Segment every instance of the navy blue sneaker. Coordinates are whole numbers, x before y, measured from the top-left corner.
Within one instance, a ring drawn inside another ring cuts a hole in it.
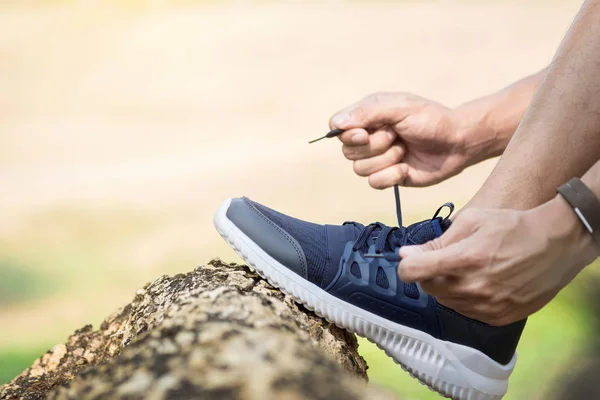
[[[374,342],[414,377],[430,388],[447,397],[462,400],[482,400],[501,399],[507,390],[509,377],[516,363],[516,349],[525,321],[501,327],[494,327],[465,317],[437,303],[435,298],[422,291],[418,284],[401,282],[397,275],[398,251],[401,246],[409,244],[421,244],[441,235],[450,225],[449,219],[440,217],[438,212],[447,205],[452,213],[453,206],[449,203],[441,207],[431,220],[422,221],[407,227],[402,227],[399,199],[396,187],[396,198],[399,227],[389,227],[377,222],[366,226],[355,222],[347,222],[342,225],[320,225],[295,219],[245,198],[228,199],[220,206],[213,219],[218,231],[240,256],[272,284],[292,296],[300,303],[331,322]]]

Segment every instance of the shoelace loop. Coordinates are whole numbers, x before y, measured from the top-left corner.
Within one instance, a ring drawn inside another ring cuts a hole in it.
[[[399,261],[399,255],[394,252],[395,248],[403,246],[407,244],[409,237],[407,230],[402,224],[402,218],[400,198],[398,185],[394,185],[394,189],[398,227],[390,227],[378,222],[370,224],[366,226],[355,222],[346,222],[343,224],[352,224],[361,229],[358,237],[353,245],[352,250],[356,251],[367,248],[367,243],[373,236],[375,232],[377,235],[374,240],[375,253],[370,253],[364,254],[364,257],[377,258],[384,258],[391,261]],[[448,202],[439,207],[431,219],[440,218],[442,223],[448,220],[454,210],[454,203]],[[438,216],[444,208],[448,208],[449,212],[447,216],[443,218]]]

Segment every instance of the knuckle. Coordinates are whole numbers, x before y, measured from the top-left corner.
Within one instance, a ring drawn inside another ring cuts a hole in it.
[[[528,305],[529,304],[535,300],[537,293],[535,292],[527,292],[523,293],[514,293],[508,296],[508,300],[516,307]]]
[[[354,172],[358,175],[362,177],[366,177],[369,176],[369,170],[365,163],[360,160],[356,160],[355,162],[354,160],[353,166]]]
[[[388,137],[387,133],[379,132],[372,136],[370,142],[370,146],[369,150],[372,155],[376,155],[383,154],[391,148],[391,143]]]
[[[394,163],[399,163],[403,158],[403,149],[399,146],[392,146],[390,150],[391,152],[390,161]]]
[[[385,157],[387,160],[391,165],[398,164],[402,159],[403,154],[402,149],[398,146],[391,146],[387,152],[386,151]]]
[[[346,159],[353,161],[359,159],[359,155],[356,150],[357,149],[350,146],[344,145],[342,147],[342,152]]]
[[[464,292],[467,296],[472,297],[479,297],[479,289],[477,285],[471,284],[465,287],[464,288]],[[480,307],[483,305],[479,305]]]
[[[464,254],[464,256],[467,266],[474,267],[483,267],[487,263],[488,255],[486,251],[478,248],[475,248]]]
[[[453,290],[453,294],[460,296],[464,298],[468,298],[470,294],[470,289],[468,286],[464,285],[456,285]]]
[[[404,181],[406,177],[403,172],[399,165],[395,165],[397,166],[391,170],[393,170],[393,180],[395,184],[402,184]]]
[[[476,220],[477,222],[477,214],[478,214],[477,210],[470,208],[461,212],[460,216],[460,220],[464,223],[469,224],[473,224]]]
[[[474,251],[470,251],[470,252],[465,253],[462,255],[462,259],[465,267],[468,267],[477,266],[478,260],[478,256]]]
[[[477,289],[480,296],[486,299],[491,300],[493,299],[495,294],[493,285],[490,281],[486,280],[483,280],[479,285]],[[498,305],[495,304],[491,305],[497,309],[498,309]]]
[[[379,190],[380,190],[384,189],[388,187],[383,180],[374,179],[373,176],[369,176],[368,181],[369,185],[373,188]]]
[[[492,286],[490,282],[486,280],[480,280],[474,282],[469,285],[469,294],[477,298],[490,299],[492,298],[494,294],[492,288]],[[490,305],[491,304],[485,303],[489,308]]]
[[[352,145],[352,135],[347,132],[345,132],[338,136],[338,139],[345,145]]]

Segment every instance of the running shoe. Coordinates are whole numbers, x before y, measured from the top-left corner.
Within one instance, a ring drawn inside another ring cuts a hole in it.
[[[418,284],[401,282],[397,274],[399,248],[405,245],[421,244],[440,236],[450,225],[449,216],[441,217],[439,212],[446,207],[452,212],[453,204],[445,203],[431,218],[403,228],[398,190],[395,186],[398,227],[390,227],[378,222],[367,225],[348,221],[340,225],[320,225],[293,218],[244,197],[225,200],[214,216],[215,227],[232,248],[251,266],[272,284],[320,316],[375,343],[416,379],[441,395],[458,400],[500,400],[507,391],[509,377],[516,363],[516,348],[526,320],[500,327],[492,326],[466,317],[436,302],[435,298],[424,292]]]

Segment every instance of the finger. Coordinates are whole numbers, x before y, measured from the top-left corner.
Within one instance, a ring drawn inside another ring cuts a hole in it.
[[[344,132],[338,136],[339,140],[345,145],[350,146],[357,146],[364,145],[368,144],[369,140],[369,133],[365,129],[359,128],[354,128],[356,129],[351,129]]]
[[[421,288],[427,293],[437,298],[450,298],[459,297],[461,280],[459,278],[450,276],[440,276],[432,279],[426,280],[420,282]]]
[[[384,153],[389,149],[392,144],[398,137],[396,133],[389,127],[387,128],[378,130],[369,136],[367,145],[353,146],[344,145],[342,150],[346,158],[353,161],[373,157]]]
[[[354,170],[357,175],[365,177],[401,162],[404,155],[404,147],[401,142],[397,141],[397,143],[391,146],[384,154],[370,158],[354,161]]]
[[[391,187],[397,184],[402,185],[407,177],[409,172],[409,168],[407,164],[403,163],[398,163],[382,170],[369,175],[368,180],[370,186],[376,189],[383,189]]]
[[[450,276],[455,275],[467,264],[464,255],[466,250],[464,241],[462,241],[437,250],[422,252],[403,258],[400,263],[398,269],[398,273],[401,280],[405,282],[411,282],[427,280],[440,276]]]
[[[330,129],[344,129],[373,127],[377,127],[386,124],[394,124],[401,121],[409,114],[411,109],[418,101],[418,97],[410,94],[402,93],[375,93],[364,98],[358,102],[334,114],[330,120]]]
[[[450,227],[450,228],[439,237],[420,245],[407,246],[403,246],[400,250],[399,254],[401,258],[405,258],[425,252],[439,250],[451,245],[457,243],[473,234],[477,230],[478,224],[482,217],[474,210],[470,209],[464,211],[461,218],[456,220]]]

